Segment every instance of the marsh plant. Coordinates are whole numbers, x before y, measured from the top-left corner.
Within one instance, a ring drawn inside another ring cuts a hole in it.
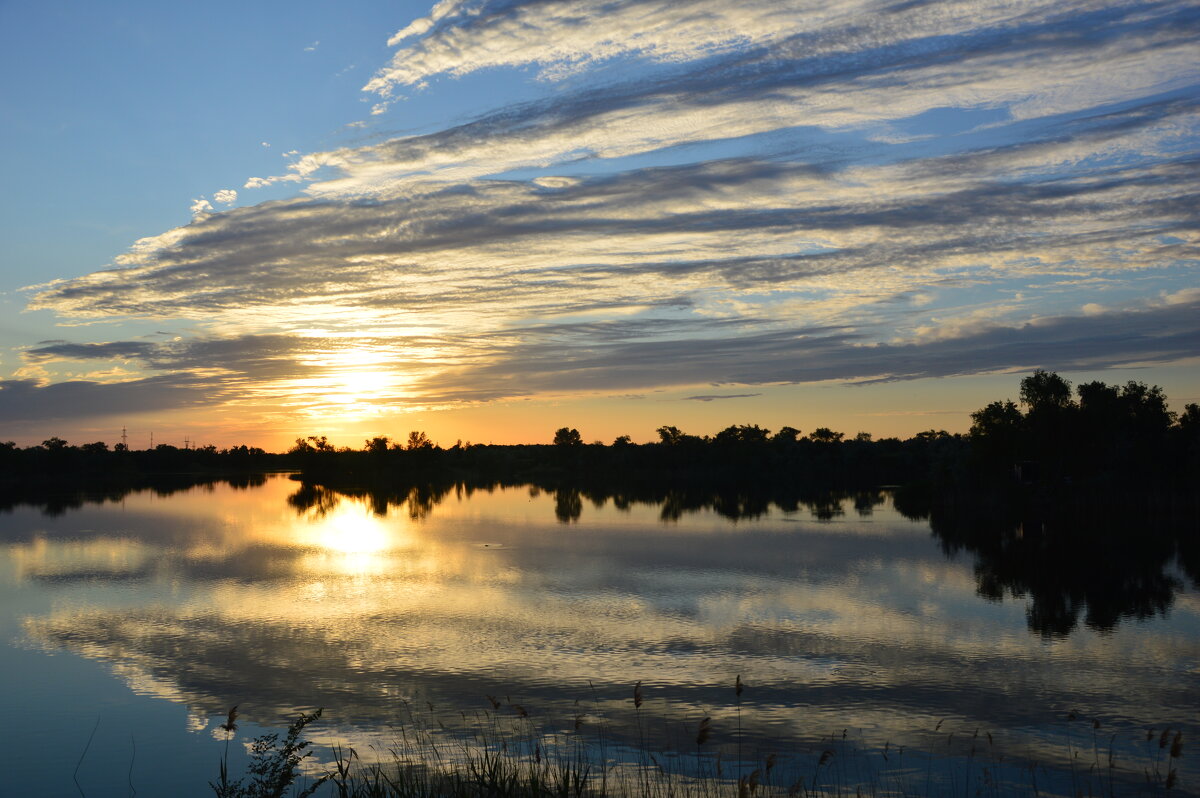
[[[249,747],[250,759],[245,777],[230,780],[228,764],[228,745],[237,730],[238,707],[234,706],[229,712],[227,721],[218,727],[225,732],[226,748],[220,764],[218,781],[209,783],[217,798],[283,798],[287,795],[311,796],[329,779],[329,775],[319,776],[301,790],[289,790],[301,775],[302,767],[307,759],[312,756],[311,742],[300,738],[306,727],[322,715],[321,708],[310,714],[302,714],[289,725],[282,739],[277,732],[257,737]]]
[[[1041,761],[1014,753],[989,732],[943,730],[944,720],[926,733],[924,750],[907,750],[888,741],[881,747],[861,743],[845,728],[817,740],[805,750],[781,752],[743,751],[739,700],[745,687],[739,675],[734,685],[734,715],[724,728],[709,715],[697,720],[649,719],[644,715],[645,691],[640,681],[631,690],[633,735],[618,735],[596,703],[567,717],[539,719],[524,706],[489,695],[484,710],[456,712],[449,727],[429,703],[421,713],[405,702],[389,745],[359,750],[336,742],[323,749],[329,758],[320,762],[303,733],[322,713],[301,714],[282,734],[267,734],[252,741],[247,772],[240,780],[229,778],[227,750],[216,782],[209,782],[217,798],[279,798],[319,794],[347,798],[676,798],[800,796],[804,798],[851,798],[893,796],[956,796],[990,798],[1013,796],[1138,796],[1186,794],[1197,785],[1180,784],[1179,767],[1184,746],[1182,731],[1169,728],[1146,730],[1145,740],[1118,740],[1120,735],[1105,732],[1100,721],[1069,713],[1056,751],[1045,751]],[[659,722],[678,731],[672,750],[654,750],[646,743],[646,725]],[[229,740],[236,733],[236,706],[223,727]]]

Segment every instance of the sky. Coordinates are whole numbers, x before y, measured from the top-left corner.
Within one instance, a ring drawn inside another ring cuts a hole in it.
[[[1200,4],[1187,2],[682,0],[441,0],[437,2],[45,2],[0,4],[0,439],[31,446],[54,434],[72,442],[155,443],[248,444],[276,450],[307,434],[360,448],[365,437],[425,430],[440,444],[548,442],[558,426],[578,427],[585,440],[652,440],[662,424],[706,435],[734,423],[906,436],[927,429],[967,430],[973,409],[1016,394],[1021,376],[1042,367],[1073,380],[1161,384],[1174,410],[1200,399],[1200,202]]]

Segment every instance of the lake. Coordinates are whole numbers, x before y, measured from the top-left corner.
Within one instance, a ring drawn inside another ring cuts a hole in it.
[[[636,496],[530,487],[398,489],[386,495],[325,489],[276,474],[261,480],[93,495],[86,499],[17,504],[0,515],[0,688],[8,769],[0,794],[25,796],[208,795],[227,738],[219,726],[235,703],[242,717],[233,759],[244,762],[243,741],[286,725],[300,711],[324,707],[312,739],[384,753],[414,715],[450,739],[489,713],[527,712],[536,728],[559,732],[576,716],[605,731],[614,760],[637,761],[637,749],[722,758],[725,774],[748,770],[769,751],[807,773],[825,750],[860,773],[877,768],[942,785],[968,760],[992,762],[992,777],[1070,790],[1070,780],[1114,755],[1119,785],[1144,766],[1178,766],[1178,792],[1200,790],[1195,746],[1200,730],[1200,606],[1192,536],[1187,550],[1148,521],[1119,544],[1091,545],[1087,524],[1065,536],[1026,521],[992,531],[985,522],[907,517],[890,490],[786,500],[749,494]],[[1162,730],[1183,731],[1184,757],[1172,761],[1158,744]],[[712,742],[700,753],[692,737],[702,718],[712,718]],[[639,681],[645,704],[635,712],[632,692]]]

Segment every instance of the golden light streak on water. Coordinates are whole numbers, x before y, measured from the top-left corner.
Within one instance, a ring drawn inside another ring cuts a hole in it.
[[[869,744],[921,743],[941,719],[952,729],[1026,727],[1025,711],[1045,712],[1068,698],[1110,724],[1185,724],[1178,697],[1190,666],[1188,626],[1126,621],[1104,634],[1082,627],[1068,639],[1048,641],[1026,629],[1026,598],[982,602],[970,558],[947,558],[929,539],[928,527],[901,518],[889,502],[821,522],[808,510],[773,511],[760,521],[733,523],[705,510],[664,524],[655,505],[588,502],[576,525],[557,523],[553,490],[448,488],[436,501],[416,490],[374,497],[338,494],[279,476],[253,489],[199,488],[162,498],[150,491],[131,495],[115,506],[56,521],[62,530],[11,545],[0,586],[32,603],[18,617],[21,635],[32,646],[103,662],[139,696],[155,696],[186,708],[176,721],[195,731],[236,701],[255,704],[256,722],[282,723],[299,704],[331,706],[360,725],[340,725],[336,733],[361,745],[363,729],[392,723],[407,696],[430,695],[440,707],[477,707],[493,685],[537,699],[543,717],[564,716],[596,687],[612,717],[626,718],[630,682],[644,678],[651,707],[691,721],[708,715],[724,731],[737,724],[728,685],[740,674],[748,684],[744,719],[760,733],[791,741],[847,726]],[[1185,591],[1171,616],[1195,616],[1195,601]]]

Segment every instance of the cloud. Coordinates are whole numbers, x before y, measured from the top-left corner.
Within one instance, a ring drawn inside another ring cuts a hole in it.
[[[959,167],[972,178],[931,179],[929,162],[825,172],[807,166],[739,158],[678,167],[644,169],[548,186],[544,182],[492,181],[436,189],[384,201],[292,200],[230,210],[140,243],[119,267],[50,286],[35,296],[30,307],[86,317],[133,315],[203,317],[261,307],[264,322],[311,314],[316,303],[341,308],[355,324],[394,311],[417,313],[425,320],[466,312],[531,317],[603,306],[644,306],[675,294],[697,307],[755,292],[807,291],[864,302],[936,284],[957,271],[976,280],[1028,275],[1033,270],[1096,268],[1111,271],[1168,266],[1196,251],[1188,230],[1195,220],[1195,207],[1175,199],[1198,186],[1190,158],[1018,182],[995,179],[985,171],[993,150],[978,152],[983,168],[958,155]],[[1165,233],[1180,235],[1180,244],[1163,245],[1158,239]],[[774,312],[761,302],[757,314]]]
[[[158,378],[100,384],[76,381],[41,387],[30,381],[0,383],[0,413],[15,420],[88,416],[116,412],[120,407],[141,408],[246,402],[248,398],[288,404],[291,413],[327,411],[358,392],[354,380],[364,374],[385,375],[402,370],[407,378],[402,389],[375,382],[361,401],[380,409],[516,398],[535,395],[624,394],[650,388],[680,387],[708,382],[738,385],[800,383],[835,380],[856,383],[907,380],[1046,368],[1061,371],[1094,370],[1173,361],[1200,355],[1200,300],[1176,302],[1166,300],[1100,313],[1037,318],[1013,325],[993,324],[961,335],[918,339],[901,343],[877,343],[865,331],[833,327],[776,327],[720,319],[677,321],[630,320],[544,325],[475,335],[298,337],[291,335],[232,336],[172,342],[49,343],[26,352],[29,362],[44,365],[66,360],[124,359],[167,374]],[[684,398],[697,401],[756,397],[758,393],[692,395]],[[147,395],[134,403],[129,398],[141,391]]]
[[[903,3],[887,9],[794,2],[614,0],[603,7],[578,0],[445,0],[392,38],[396,57],[367,85],[382,112],[404,90],[483,70],[530,69],[559,86],[534,98],[426,132],[296,157],[283,175],[249,178],[244,188],[303,183],[305,195],[212,213],[207,199],[196,199],[192,223],[142,240],[105,269],[36,287],[28,306],[72,320],[187,319],[196,333],[179,342],[48,343],[25,352],[28,367],[48,368],[67,359],[136,361],[145,372],[204,381],[223,402],[255,397],[313,407],[313,381],[355,403],[347,375],[376,374],[371,402],[384,406],[462,402],[550,393],[637,392],[670,386],[916,378],[1026,368],[1101,368],[1200,355],[1188,290],[1200,259],[1200,107],[1194,45],[1200,10],[1176,3]],[[231,205],[238,194],[226,188],[213,199]]]
[[[724,16],[746,14],[763,20],[763,43],[735,47],[716,55],[697,44],[696,55],[669,69],[639,71],[632,80],[603,83],[506,108],[454,127],[366,146],[314,153],[292,167],[292,173],[258,180],[309,180],[333,170],[342,174],[309,187],[315,193],[393,192],[400,183],[470,179],[516,169],[543,168],[551,164],[626,157],[699,143],[775,135],[769,146],[803,158],[810,146],[822,147],[821,135],[844,135],[848,130],[875,130],[943,108],[1006,109],[1013,122],[1086,112],[1167,91],[1188,91],[1200,78],[1191,48],[1198,12],[1168,4],[1128,3],[1102,10],[1045,3],[1018,8],[1005,4],[911,4],[888,15],[865,13],[861,20],[800,4],[756,4],[746,13],[714,0],[700,5],[724,11],[692,15],[702,29],[718,30]],[[590,4],[562,2],[473,6],[461,20],[448,11],[441,28],[431,28],[430,40],[445,41],[455,63],[472,65],[471,31],[488,26],[489,10],[498,18],[544,16],[570,26]],[[538,63],[537,52],[562,46],[548,29],[526,21],[517,25],[523,46],[497,50],[480,42],[479,54],[507,52],[520,63]],[[601,17],[617,26],[622,12],[647,20],[684,14],[686,8],[675,3],[624,2]],[[594,36],[610,40],[621,50],[637,39],[636,31],[622,35],[605,23],[586,26],[588,40],[570,52],[593,53]],[[416,67],[407,49],[396,55],[407,69]],[[429,67],[411,75],[414,80],[434,74]],[[1094,79],[1098,63],[1104,63],[1105,80]],[[866,134],[856,141],[861,150],[871,139]]]
[[[257,519],[254,528],[239,518],[189,528],[191,548],[169,545],[161,518],[130,504],[118,540],[62,523],[38,525],[35,544],[23,544],[24,566],[34,573],[74,564],[127,571],[111,574],[118,582],[152,566],[161,582],[188,586],[178,601],[100,609],[61,603],[24,618],[22,630],[29,644],[104,661],[142,689],[188,704],[191,714],[224,717],[228,695],[255,707],[256,721],[285,724],[299,701],[315,705],[336,684],[343,717],[371,728],[394,720],[396,703],[379,699],[399,681],[441,706],[469,706],[504,673],[505,687],[550,717],[570,717],[577,694],[628,703],[628,652],[636,651],[679,706],[705,706],[716,686],[728,683],[722,651],[736,650],[753,659],[761,675],[746,696],[757,707],[792,706],[797,678],[805,679],[808,714],[845,716],[848,706],[879,707],[876,719],[903,729],[919,728],[931,716],[953,716],[966,729],[992,722],[997,704],[1035,705],[1066,668],[1072,674],[1071,702],[1101,704],[1111,684],[1085,678],[1109,641],[1084,634],[1051,658],[1038,655],[1046,643],[1033,636],[962,636],[961,625],[978,622],[970,562],[949,563],[918,529],[902,535],[890,524],[817,526],[793,504],[784,515],[803,525],[796,534],[780,535],[778,528],[692,529],[682,546],[678,535],[647,536],[601,526],[589,537],[548,534],[536,526],[515,544],[484,552],[451,534],[434,539],[432,525],[415,525],[407,552],[380,551],[371,590],[363,590],[361,573],[340,573],[336,555],[298,544],[306,530]],[[748,725],[747,736],[800,750],[824,747],[810,724]],[[1140,704],[1127,710],[1134,724],[1153,724],[1152,709],[1178,700],[1178,687],[1156,679],[1136,693]],[[900,608],[883,605],[854,578],[865,568],[872,568],[904,598]],[[568,595],[495,580],[500,569],[582,587]],[[633,749],[641,733],[628,712],[614,712],[613,739]],[[440,557],[436,574],[399,566],[436,543]],[[1116,656],[1113,675],[1124,683],[1139,678],[1139,661]],[[314,558],[325,566],[322,593],[292,574],[311,573]],[[1028,664],[1012,674],[994,653],[1000,646]],[[1140,645],[1181,650],[1168,633],[1143,638]],[[875,675],[898,660],[907,663],[882,690]],[[634,624],[622,598],[645,595]],[[551,519],[552,499],[543,496],[532,511]],[[938,600],[922,605],[927,581],[938,585]],[[828,661],[856,663],[829,679]],[[962,679],[965,667],[990,669],[978,680]],[[804,583],[796,581],[796,562],[806,564]],[[690,578],[664,579],[674,569]],[[417,643],[436,636],[438,646]]]
[[[212,204],[206,199],[202,197],[193,200],[192,204],[189,209],[194,216],[198,216],[212,212],[213,208]]]
[[[533,339],[511,348],[496,346],[475,367],[438,374],[420,386],[426,395],[456,396],[468,391],[475,400],[527,394],[631,390],[648,387],[693,385],[705,381],[750,385],[823,381],[878,382],[1046,368],[1059,371],[1094,370],[1152,362],[1168,362],[1200,355],[1200,304],[1155,306],[1096,315],[1042,318],[1014,326],[997,325],[960,337],[899,344],[872,343],[863,333],[847,330],[783,329],[749,333],[678,336],[642,344],[643,331],[631,329],[625,338],[597,345],[581,330],[573,346]]]
[[[673,3],[629,2],[606,6],[605,22],[584,27],[587,39],[570,52],[595,53],[595,37],[627,50],[638,34],[617,35],[620,13],[670,23],[684,13],[713,40],[727,15],[762,20],[763,46],[740,46],[719,57],[705,57],[683,68],[505,108],[456,127],[368,146],[312,154],[286,175],[255,180],[309,179],[323,167],[342,171],[342,177],[315,185],[313,191],[338,193],[395,189],[396,181],[469,178],[583,158],[615,158],[691,143],[764,134],[803,127],[837,130],[904,119],[947,105],[983,108],[1009,105],[1018,119],[1090,109],[1132,99],[1166,86],[1183,87],[1200,79],[1200,70],[1191,58],[1189,29],[1196,25],[1196,13],[1170,6],[1127,4],[1101,12],[1046,3],[1023,8],[973,3],[909,6],[891,15],[865,15],[861,21],[801,4],[759,3],[745,10],[714,1],[700,4],[708,15]],[[559,21],[572,28],[589,4],[560,2],[462,5],[433,14],[443,27],[429,26],[429,41],[444,41],[460,70],[472,64],[472,31],[491,29],[492,20],[518,18],[522,46],[498,50],[479,42],[479,53],[510,52],[517,63],[536,63],[545,46],[557,52],[566,45],[548,33]],[[396,54],[407,70],[416,66],[410,51]],[[1093,65],[1105,62],[1106,80],[1095,81]],[[413,80],[429,78],[431,66],[411,76]],[[1143,57],[1152,41],[1156,58]]]
[[[257,404],[259,412],[275,412],[293,419],[302,414],[318,415],[352,406],[367,413],[372,402],[380,409],[416,406],[423,401],[406,392],[396,373],[401,366],[410,380],[431,368],[406,357],[405,352],[420,352],[447,345],[447,341],[421,336],[330,336],[277,334],[212,336],[156,342],[118,341],[86,344],[47,342],[22,353],[31,368],[42,369],[76,361],[120,361],[142,372],[156,372],[157,377],[131,379],[128,371],[113,372],[104,382],[77,379],[48,384],[46,380],[15,380],[0,384],[0,413],[14,420],[41,420],[111,414],[123,408],[150,410],[177,407]],[[129,396],[142,390],[147,394],[141,402],[129,402]]]
[[[45,385],[29,380],[0,380],[0,415],[10,422],[51,421],[131,414],[221,404],[226,397],[212,391],[214,385],[185,374],[172,374],[108,384],[85,381],[69,381]]]
[[[394,56],[391,63],[369,82],[364,90],[388,95],[395,85],[410,86],[440,74],[459,76],[482,69],[530,64],[542,65],[544,76],[557,77],[582,69],[585,65],[627,54],[642,54],[660,61],[686,60],[778,37],[780,28],[792,21],[788,9],[768,2],[744,2],[735,6],[720,0],[700,0],[685,7],[669,2],[618,2],[605,4],[602,14],[598,3],[580,2],[527,3],[511,2],[439,4],[430,16],[416,21],[391,38],[389,45],[405,44]]]
[[[907,45],[925,55],[943,39],[956,50],[981,49],[977,39],[990,34],[1018,40],[1030,29],[1047,28],[1079,39],[1127,15],[1140,22],[1165,12],[1151,3],[1117,3],[1100,12],[1084,4],[952,2],[895,4],[882,13],[868,2],[847,2],[834,7],[809,0],[747,0],[736,4],[718,0],[697,0],[684,4],[662,0],[624,0],[600,2],[581,0],[494,0],[490,2],[439,3],[428,17],[416,20],[387,42],[399,48],[388,66],[378,72],[364,90],[386,95],[398,86],[411,86],[439,75],[460,76],[487,68],[537,66],[544,78],[560,78],[600,62],[629,57],[670,64],[712,60],[715,55],[750,53],[785,57],[800,51],[825,61],[847,54],[865,59]]]
[[[24,358],[29,362],[37,363],[63,360],[124,359],[143,358],[154,351],[156,345],[144,342],[127,341],[98,343],[76,344],[62,341],[43,342],[35,348],[25,351]]]

